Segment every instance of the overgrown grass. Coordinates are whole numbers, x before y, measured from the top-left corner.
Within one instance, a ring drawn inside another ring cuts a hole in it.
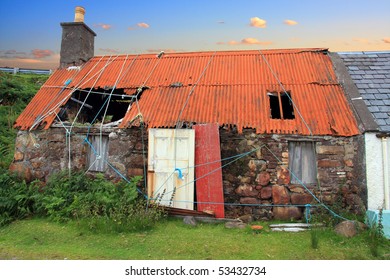
[[[221,260],[225,259],[248,260],[262,259],[267,260],[357,260],[390,259],[390,245],[388,240],[383,242],[379,250],[379,256],[373,256],[367,238],[368,232],[364,232],[352,238],[347,238],[337,235],[330,229],[318,229],[317,232],[320,243],[317,249],[312,248],[310,231],[296,233],[278,232],[271,232],[267,230],[267,224],[263,223],[265,230],[259,234],[254,234],[249,228],[243,229],[226,229],[223,224],[199,224],[195,227],[187,226],[179,219],[170,219],[159,222],[157,226],[151,229],[140,232],[116,233],[95,233],[80,226],[78,220],[66,224],[53,222],[46,219],[35,218],[16,222],[0,229],[0,259],[38,259],[42,260],[51,259],[110,259],[117,260],[121,259],[172,260]]]
[[[141,231],[152,227],[160,220],[165,217],[165,213],[157,207],[148,207],[145,200],[137,194],[137,185],[143,177],[135,177],[127,182],[123,180],[115,183],[106,179],[103,174],[88,175],[83,172],[64,172],[52,175],[44,186],[39,181],[28,184],[6,171],[0,175],[0,226],[6,225],[14,220],[22,219],[31,216],[37,216],[46,217],[53,221],[60,222],[68,222],[76,219],[80,225],[94,232],[118,232]]]

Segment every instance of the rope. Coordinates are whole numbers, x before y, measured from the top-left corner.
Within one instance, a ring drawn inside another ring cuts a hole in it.
[[[176,188],[178,189],[182,188],[199,180],[225,167],[242,158],[250,154],[251,153],[255,152],[260,149],[264,146],[265,146],[265,144],[261,146],[260,147],[245,153],[241,154],[241,156],[236,158],[233,160],[211,171],[205,174],[204,175],[197,178],[192,181],[189,182],[178,187]],[[172,191],[168,192],[166,193],[169,194],[172,192]]]
[[[258,150],[259,149],[253,149],[251,151],[239,154],[218,160],[201,164],[196,165],[188,167],[181,168],[181,170],[184,170],[198,167],[205,166],[211,164],[222,162],[227,160],[234,159],[238,157],[242,157],[244,155],[250,154]],[[176,169],[166,178],[166,179],[159,187],[155,192],[158,193],[160,190],[167,182],[174,173],[175,173]]]
[[[86,77],[95,69],[98,64],[102,59],[105,56],[103,56],[88,72],[81,80],[77,86],[66,96],[61,100],[52,108],[46,113],[42,116],[37,118],[33,124],[30,128],[30,131],[38,124],[49,115],[51,114],[61,106],[73,93],[84,79]],[[92,76],[89,80],[93,77],[98,74],[100,70]]]
[[[337,214],[333,211],[327,206],[318,199],[308,188],[287,166],[286,170],[287,169],[293,177],[297,180],[300,185],[304,187],[309,194],[320,204],[329,212],[335,217],[345,220],[349,220]],[[282,161],[266,146],[264,147],[281,163]]]
[[[204,175],[199,177],[192,181],[177,187],[175,191],[181,188],[193,183],[200,179],[201,179],[227,166],[243,157],[244,157],[264,147],[281,163],[282,161],[269,149],[267,145],[264,144],[258,148],[248,152],[244,153],[237,157],[233,160],[215,169]],[[287,169],[291,175],[298,181],[300,185],[304,187],[309,194],[318,202],[318,206],[325,208],[329,212],[335,217],[345,220],[349,220],[337,214],[333,211],[327,206],[318,199],[307,187],[288,167]],[[305,214],[307,218],[305,219],[309,220],[311,219],[310,208],[314,205],[307,204],[303,205],[298,205],[307,208]],[[265,206],[277,206],[273,204],[267,205],[263,204],[258,205]],[[172,175],[176,170],[165,180],[164,185]],[[256,204],[250,204],[246,206],[256,206]],[[209,203],[215,204],[218,202],[210,202]],[[289,204],[291,205],[284,205],[287,206],[298,206]],[[166,193],[168,194],[174,192],[171,191]],[[154,200],[152,197],[148,199]],[[225,203],[227,206],[231,204]],[[192,201],[186,201],[189,202],[194,202]],[[181,202],[186,202],[185,200]],[[200,201],[196,203],[201,203]],[[158,196],[158,191],[157,194]]]
[[[291,102],[296,110],[298,114],[309,131],[309,132],[311,136],[313,135],[312,131],[304,118],[301,113],[299,109],[294,102],[291,97],[286,90],[276,74],[266,58],[263,53],[259,50],[259,52],[263,59],[266,63],[272,74],[275,78],[280,86]]]
[[[90,92],[95,94],[104,95],[109,95],[109,93],[100,92],[91,90],[87,90],[79,88],[78,87],[77,91],[84,92]],[[125,98],[134,98],[135,96],[124,94],[113,94],[115,93],[111,94],[113,96]],[[62,88],[64,87],[58,86],[44,86],[42,87],[49,88]],[[75,88],[71,87],[64,86],[65,89],[73,89]]]
[[[207,202],[197,201],[177,200],[173,200],[173,202],[187,203],[202,204],[222,205],[231,206],[244,206],[265,207],[305,207],[308,205],[306,204],[257,204],[239,203],[219,202],[215,202],[205,201]],[[165,199],[161,199],[161,197],[155,197],[157,198],[149,199],[153,201],[165,202],[169,202],[172,200]],[[310,207],[322,207],[322,205],[318,204],[313,204],[315,205],[310,205]]]
[[[128,183],[131,183],[131,181],[127,179],[124,175],[111,164],[107,159],[103,158],[103,159],[112,170],[116,173],[124,180]],[[90,146],[92,151],[98,158],[99,155],[101,160],[101,155],[98,154],[96,150],[92,144],[88,139],[89,138],[84,138],[84,141]],[[143,198],[147,198],[147,194],[146,196],[138,187],[136,187],[137,191],[145,197]]]
[[[176,162],[177,154],[176,156],[177,150],[176,131],[178,128],[178,127],[182,114],[188,103],[190,98],[199,82],[204,75],[206,71],[211,63],[217,52],[215,51],[211,57],[200,75],[195,83],[191,88],[183,105],[179,113],[176,123],[174,133],[174,158],[175,162],[174,163],[176,168]]]
[[[144,120],[142,112],[141,112],[138,100],[139,95],[141,94],[147,82],[159,64],[161,60],[162,55],[159,55],[157,61],[147,77],[144,81],[142,85],[139,87],[137,89],[135,97],[135,101],[137,108],[138,112],[137,116],[141,117],[140,118],[141,134],[142,145],[143,163],[144,185],[146,188],[147,184],[147,171],[146,164],[147,160],[146,157],[145,144],[144,133],[145,129],[144,124]],[[147,198],[147,203],[146,207],[150,206],[149,205],[149,199],[147,195],[143,195]],[[131,107],[131,104],[129,108],[128,111]]]
[[[86,96],[75,117],[71,125],[71,129],[70,130],[72,131],[73,126],[75,123],[78,117],[86,102],[91,92],[91,91],[95,86],[97,82],[100,78],[104,71],[108,65],[108,63],[110,60],[112,56],[110,56],[110,57],[107,61],[105,66],[103,68],[99,75],[93,84],[93,87],[92,85],[91,89]]]
[[[306,204],[305,207],[305,217],[306,223],[310,223],[311,219],[311,209],[309,209],[313,206],[310,204]]]

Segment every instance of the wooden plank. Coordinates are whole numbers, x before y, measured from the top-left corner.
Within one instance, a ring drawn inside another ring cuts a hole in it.
[[[203,212],[209,212],[214,214],[216,218],[224,218],[224,202],[222,176],[221,163],[221,158],[219,132],[219,128],[218,124],[202,124],[198,125],[194,125],[193,127],[195,131],[195,162],[196,166],[195,170],[196,184],[196,188],[197,210]]]
[[[152,208],[155,207],[156,207],[166,211],[167,214],[171,216],[188,216],[201,217],[214,218],[214,215],[203,212],[201,212],[194,210],[183,209],[177,208],[161,205],[155,206],[157,205],[151,204],[148,206]]]
[[[160,204],[177,208],[193,210],[194,206],[194,168],[194,150],[195,132],[190,129],[149,129],[148,164],[148,196],[153,199],[160,198]],[[180,175],[176,170],[180,171]]]

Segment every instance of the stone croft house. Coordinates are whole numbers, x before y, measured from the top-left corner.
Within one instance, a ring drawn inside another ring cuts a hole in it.
[[[63,28],[60,68],[51,75],[16,121],[15,127],[19,129],[14,160],[10,169],[25,176],[26,180],[38,179],[44,181],[54,172],[69,169],[103,173],[112,180],[127,179],[136,175],[143,176],[145,184],[140,189],[148,198],[173,207],[212,213],[217,217],[237,217],[245,214],[257,219],[301,219],[308,207],[313,210],[323,206],[340,207],[355,213],[365,213],[367,194],[365,183],[364,154],[359,149],[364,146],[363,127],[354,113],[336,73],[328,49],[303,49],[228,51],[99,56],[93,55],[95,33],[82,21],[60,24]]]

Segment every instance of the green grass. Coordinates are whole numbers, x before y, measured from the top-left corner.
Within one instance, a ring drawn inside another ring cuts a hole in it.
[[[46,219],[35,218],[15,222],[0,229],[0,259],[21,259],[25,260],[36,259],[42,260],[55,259],[73,259],[77,260],[96,259],[104,259],[119,260],[123,259],[170,260],[222,260],[226,259],[243,260],[253,260],[257,259],[270,260],[357,260],[390,259],[390,240],[383,241],[378,256],[374,257],[370,250],[368,232],[364,232],[353,238],[345,238],[337,235],[330,229],[318,230],[318,249],[313,249],[311,242],[311,235],[309,231],[297,233],[277,232],[269,232],[267,225],[263,223],[265,230],[259,234],[253,234],[250,229],[226,229],[223,224],[199,224],[195,227],[186,226],[180,219],[170,219],[159,223],[156,227],[149,231],[134,233],[92,233],[74,222],[63,224],[51,222]]]

